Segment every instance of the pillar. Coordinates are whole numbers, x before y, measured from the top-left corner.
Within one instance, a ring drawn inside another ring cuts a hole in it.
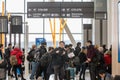
[[[109,20],[109,24],[112,29],[111,34],[109,31],[110,34],[109,35],[113,36],[111,37],[112,41],[112,72],[113,76],[118,75],[120,75],[120,70],[119,72],[120,67],[120,63],[118,61],[118,27],[120,27],[118,24],[119,24],[118,21],[118,1],[120,0],[110,0],[108,1],[111,6],[109,6],[110,9],[109,10],[111,9],[113,11],[109,11],[109,12],[108,15],[109,13],[112,14],[108,17],[110,17]]]

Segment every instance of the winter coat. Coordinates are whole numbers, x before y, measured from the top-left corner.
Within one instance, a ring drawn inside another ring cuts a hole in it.
[[[87,57],[85,53],[81,52],[79,55],[80,60],[80,64],[84,63],[87,59]]]
[[[110,65],[112,63],[111,56],[109,54],[105,54],[104,57],[105,63],[106,65]]]
[[[52,55],[52,66],[57,65],[63,66],[67,60],[68,58],[66,54],[63,55],[62,53],[62,49],[64,51],[66,51],[61,48],[57,48],[55,52],[54,50],[54,53]],[[57,50],[59,50],[59,53],[56,53]]]
[[[14,48],[11,52],[11,57],[12,55],[16,55],[16,56],[18,63],[18,65],[21,65],[22,63],[22,54],[23,54],[21,50],[18,48]]]

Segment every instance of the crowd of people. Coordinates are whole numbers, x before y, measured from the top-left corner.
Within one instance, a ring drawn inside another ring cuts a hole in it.
[[[16,79],[17,80],[18,80],[18,76],[20,76],[21,76],[21,80],[26,80],[23,76],[24,75],[23,72],[24,70],[22,65],[24,65],[25,57],[23,53],[24,53],[24,49],[22,50],[20,49],[18,45],[16,45],[13,47],[12,48],[12,44],[8,44],[8,46],[5,50],[5,53],[3,53],[4,45],[2,44],[0,44],[0,58],[1,56],[0,63],[0,69],[4,69],[5,71],[6,72],[7,71],[9,72],[7,72],[9,77],[10,75],[11,77]],[[6,80],[6,73],[5,74],[1,74],[5,72],[3,72],[0,72],[0,80]],[[20,74],[18,75],[18,71]]]
[[[104,44],[102,47],[96,45],[92,45],[92,41],[88,40],[90,41],[87,41],[85,46],[82,47],[80,42],[78,42],[76,47],[74,49],[71,43],[67,45],[64,41],[60,41],[59,43],[59,47],[55,48],[51,47],[48,48],[48,52],[46,48],[46,43],[42,43],[40,47],[41,48],[36,48],[35,44],[34,46],[33,44],[32,48],[28,54],[27,59],[31,64],[32,65],[32,69],[30,78],[31,80],[38,79],[42,80],[42,78],[46,80],[49,80],[50,75],[53,74],[54,74],[54,80],[58,80],[58,76],[59,78],[59,80],[65,80],[63,79],[69,80],[71,79],[66,79],[66,76],[68,76],[68,74],[66,74],[66,71],[68,67],[75,68],[75,75],[78,75],[79,73],[79,80],[85,80],[85,73],[86,69],[89,69],[90,73],[90,76],[91,80],[103,80],[100,78],[104,77],[102,75],[104,72],[111,75],[111,59],[112,57],[111,52],[112,48],[109,49],[108,50]],[[112,80],[112,77],[109,78],[111,79],[104,79],[107,80]],[[108,77],[107,75],[106,77]]]
[[[30,51],[28,53],[26,59],[28,60],[32,67],[30,74],[30,80],[35,80],[39,79],[40,80],[44,79],[45,80],[49,80],[50,77],[53,73],[54,75],[54,80],[70,80],[70,75],[72,74],[67,74],[66,71],[69,68],[74,68],[75,72],[74,74],[77,75],[79,75],[79,80],[86,80],[85,77],[86,68],[87,69],[89,69],[90,77],[91,79],[89,80],[113,80],[112,76],[111,75],[111,66],[112,56],[111,54],[112,48],[108,49],[107,50],[106,45],[101,46],[95,45],[92,44],[92,41],[88,40],[85,46],[81,46],[81,42],[78,42],[76,47],[74,49],[72,45],[73,44],[65,44],[64,40],[59,42],[59,47],[56,48],[50,47],[49,46],[47,50],[47,43],[45,42],[41,43],[41,45],[38,49],[36,46],[37,45],[32,45],[32,47]],[[8,46],[5,50],[4,58],[3,55],[3,51],[2,53],[3,46],[4,45],[0,44],[0,69],[1,67],[1,63],[4,62],[5,59],[7,63],[6,69],[8,72],[8,76],[15,77],[16,80],[18,80],[18,74],[20,74],[21,80],[27,80],[23,77],[24,73],[24,67],[23,67],[25,59],[24,53],[24,49],[22,50],[20,49],[18,45],[16,45],[13,47],[12,48],[12,44],[8,44]]]

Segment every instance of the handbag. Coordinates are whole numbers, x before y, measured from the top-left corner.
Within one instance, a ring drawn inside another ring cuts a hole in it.
[[[2,60],[3,60],[1,64],[0,63],[0,68],[6,68],[7,66],[7,62],[3,55],[2,54],[3,58]]]

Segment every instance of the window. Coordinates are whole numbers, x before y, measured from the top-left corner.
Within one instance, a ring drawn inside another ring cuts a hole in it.
[[[35,19],[31,18],[27,18],[26,17],[25,22],[28,22],[29,29],[29,33],[43,33],[43,19],[41,18],[37,19],[33,18]]]
[[[45,33],[51,33],[50,22],[48,18],[46,18],[45,21]],[[61,32],[59,31],[60,29],[60,22],[59,18],[56,18],[55,20],[56,32],[57,33]],[[54,30],[54,19],[52,17],[51,21],[52,25],[52,30]]]
[[[29,49],[31,48],[33,44],[35,44],[36,37],[37,38],[43,38],[43,35],[41,34],[29,34],[29,40],[28,38],[29,42],[29,45],[28,43]]]
[[[82,20],[81,22],[82,19],[71,18],[69,19],[68,17],[67,22],[67,24],[72,34],[73,33],[83,33],[82,30],[83,29],[82,24]]]
[[[24,48],[24,34],[19,35],[21,36],[21,48]],[[6,44],[9,44],[10,42],[10,35],[8,33],[6,36],[6,40],[7,40]],[[14,35],[12,33],[11,37],[11,41],[13,46],[14,46],[14,41],[15,43],[14,39]],[[20,43],[17,41],[19,41],[19,37],[17,33],[16,36],[16,44]]]
[[[27,2],[48,2],[52,1],[59,2],[83,2],[81,1],[87,2],[85,1],[89,2],[93,0],[6,0],[6,10],[7,12],[11,12],[13,16],[14,15],[19,15],[23,16],[23,23],[28,22],[29,30],[29,35],[28,33],[29,39],[28,39],[29,44],[29,48],[33,45],[31,44],[35,44],[35,39],[38,38],[42,38],[44,37],[46,39],[48,46],[53,46],[53,42],[50,26],[49,18],[44,18],[46,19],[40,18],[36,18],[38,19],[32,18],[27,18]],[[83,24],[88,24],[92,23],[91,19],[87,19],[86,17],[86,19],[76,18],[67,18],[67,21],[66,22],[69,28],[69,29],[73,36],[76,42],[81,41],[79,42],[83,42],[83,25],[81,24],[85,23]],[[59,18],[57,18],[55,19],[56,21],[56,44],[58,47],[59,37],[60,22]],[[63,35],[62,39],[66,42],[66,44],[72,43],[71,42],[65,30],[63,30]],[[24,47],[24,34],[21,34],[21,47]],[[9,35],[7,35],[7,42],[9,42]],[[4,1],[4,0],[0,0],[0,5],[3,5],[2,4],[2,1]],[[14,38],[12,34],[12,42],[14,42]],[[1,14],[2,10],[1,6],[0,7],[0,12]],[[52,21],[52,25],[54,21],[54,19],[51,19]],[[23,32],[24,30],[24,24],[23,26]],[[18,35],[16,39],[18,40]],[[53,24],[52,27],[54,27]],[[24,11],[25,9],[25,13]]]
[[[24,0],[6,0],[6,8],[7,10],[5,11],[10,12],[20,12],[21,13],[22,12],[23,14],[24,10]]]

